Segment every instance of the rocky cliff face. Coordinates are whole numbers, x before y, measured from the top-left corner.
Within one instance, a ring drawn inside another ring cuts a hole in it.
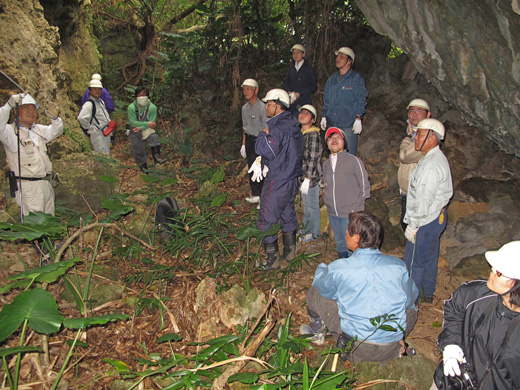
[[[440,93],[444,99],[461,112],[468,123],[478,128],[505,152],[520,157],[520,4],[518,0],[504,1],[482,0],[477,1],[421,0],[355,0],[373,28],[379,33],[388,37],[412,59],[414,65]]]
[[[56,113],[59,106],[67,127],[72,127],[78,108],[74,103],[83,93],[88,83],[91,73],[100,69],[98,52],[89,33],[86,21],[86,10],[79,0],[70,0],[65,6],[62,1],[48,0],[39,2],[30,0],[0,0],[0,69],[51,112]],[[22,92],[11,82],[0,74],[0,102],[6,102],[10,94]],[[77,142],[62,136],[60,143],[68,143],[71,148],[77,147]],[[47,124],[48,118],[41,114],[39,121]],[[66,23],[67,29],[60,24]]]

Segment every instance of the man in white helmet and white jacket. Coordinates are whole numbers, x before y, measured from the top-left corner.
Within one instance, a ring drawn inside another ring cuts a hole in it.
[[[39,106],[29,94],[19,94],[11,96],[8,102],[0,108],[0,140],[3,144],[9,164],[10,170],[12,172],[18,186],[21,184],[21,191],[18,187],[15,194],[16,203],[21,207],[24,217],[31,212],[42,212],[55,216],[54,191],[50,182],[44,179],[52,174],[52,164],[47,154],[47,144],[63,133],[63,121],[58,117],[52,119],[51,124],[47,126],[35,123],[38,117],[37,113]],[[19,143],[14,124],[8,124],[10,112],[18,106],[19,128]],[[17,155],[20,151],[20,159]]]

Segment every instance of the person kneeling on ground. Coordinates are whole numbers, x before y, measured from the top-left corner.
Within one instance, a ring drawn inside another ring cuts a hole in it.
[[[147,156],[145,146],[145,141],[151,148],[152,154],[154,161],[158,164],[162,164],[167,161],[160,156],[160,146],[159,137],[155,131],[157,116],[157,107],[149,101],[149,92],[148,88],[142,87],[138,87],[135,92],[136,99],[133,103],[129,105],[127,112],[130,129],[129,134],[129,138],[135,160],[140,169],[144,172],[148,169],[147,164]]]
[[[376,217],[365,212],[354,212],[349,215],[349,222],[346,234],[347,247],[354,252],[351,257],[338,259],[327,265],[323,263],[319,265],[315,274],[313,284],[307,295],[307,302],[310,325],[301,325],[300,334],[313,334],[312,340],[317,344],[323,344],[327,328],[332,335],[337,346],[343,349],[353,340],[352,348],[341,355],[344,360],[348,359],[356,363],[363,361],[372,361],[384,364],[401,355],[404,349],[403,339],[410,333],[417,319],[417,309],[414,304],[419,293],[404,264],[399,258],[383,254],[379,250],[383,237],[383,228],[381,222]],[[390,314],[395,323],[389,322],[385,324],[396,328],[395,322],[406,331],[399,331],[394,332],[376,328],[369,319]]]

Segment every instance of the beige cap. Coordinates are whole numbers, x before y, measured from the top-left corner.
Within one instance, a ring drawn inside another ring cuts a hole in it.
[[[250,78],[245,80],[244,81],[241,86],[241,87],[248,86],[256,88],[258,88],[258,82],[257,84],[256,80]]]
[[[306,52],[306,50],[304,46],[300,44],[296,44],[292,46],[291,51],[292,52],[294,50],[298,50],[304,53]]]
[[[347,55],[352,58],[352,62],[354,63],[355,59],[355,54],[353,50],[351,48],[347,47],[342,47],[334,53],[337,55],[340,53]]]

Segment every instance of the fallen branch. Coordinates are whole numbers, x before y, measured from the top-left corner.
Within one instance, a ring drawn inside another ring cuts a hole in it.
[[[115,224],[111,223],[94,223],[89,225],[82,227],[69,237],[65,242],[58,252],[56,258],[56,262],[60,261],[61,257],[70,244],[78,237],[83,233],[83,232],[101,227],[105,228],[110,228],[118,231],[122,234],[138,242],[142,245],[148,249],[152,251],[158,249],[151,246],[144,241],[133,235],[123,230]]]

